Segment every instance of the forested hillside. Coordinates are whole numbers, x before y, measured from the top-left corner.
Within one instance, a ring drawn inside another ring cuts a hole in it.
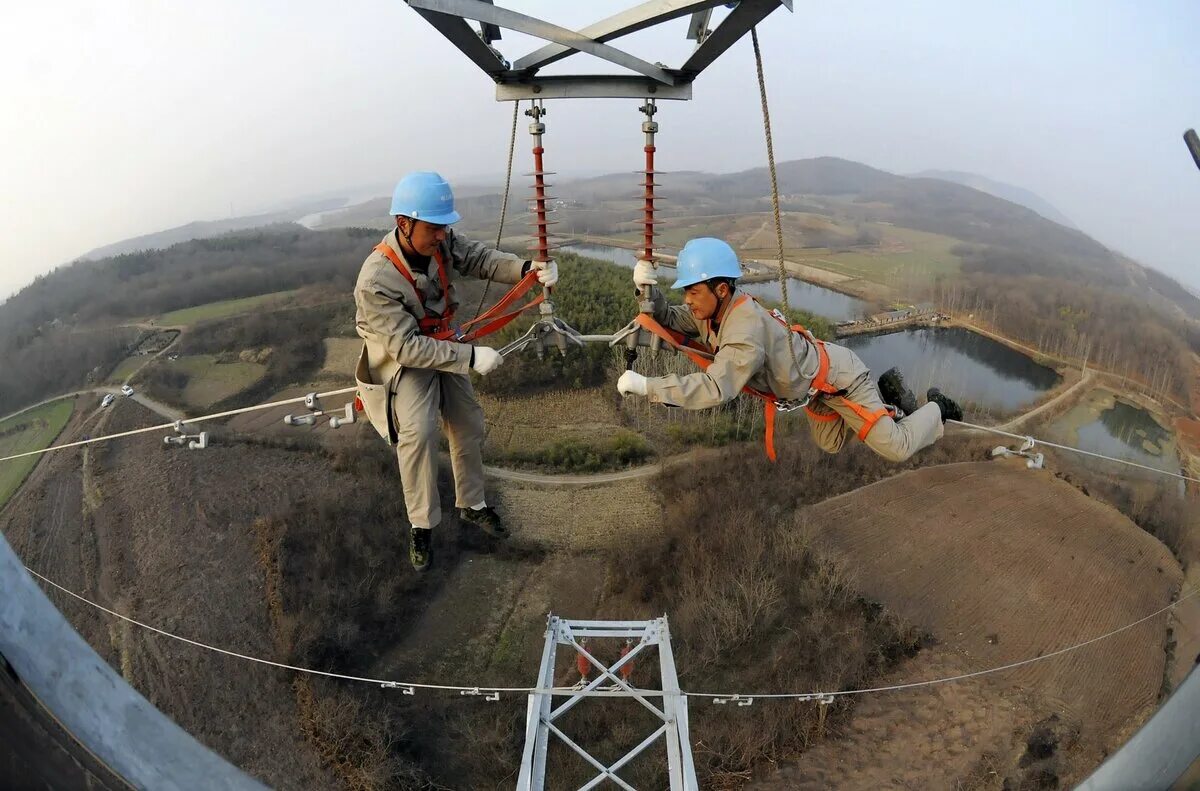
[[[315,233],[291,224],[187,242],[162,250],[140,251],[91,262],[79,261],[41,277],[0,306],[0,415],[49,396],[99,382],[133,347],[142,333],[119,325],[185,307],[309,286],[321,286],[349,297],[360,263],[379,234],[376,230],[346,229]]]

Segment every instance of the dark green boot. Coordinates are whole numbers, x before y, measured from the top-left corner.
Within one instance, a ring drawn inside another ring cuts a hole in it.
[[[486,505],[483,509],[460,508],[460,519],[479,528],[492,537],[502,539],[507,538],[509,533],[495,509]]]
[[[916,397],[910,390],[905,387],[903,377],[898,368],[893,367],[879,377],[878,386],[881,398],[885,403],[898,409],[904,416],[914,413],[918,407]]]
[[[942,422],[944,423],[948,420],[962,421],[964,416],[961,408],[956,402],[945,395],[938,388],[934,387],[928,390],[927,395],[927,400],[932,403],[936,403],[941,411]]]
[[[429,568],[432,557],[432,530],[423,528],[410,527],[409,544],[409,552],[410,562],[416,571],[422,572]]]

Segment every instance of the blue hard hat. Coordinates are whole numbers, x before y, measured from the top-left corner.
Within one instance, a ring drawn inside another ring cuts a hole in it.
[[[742,276],[742,271],[737,255],[731,246],[720,239],[705,237],[689,240],[679,254],[676,265],[677,279],[671,288],[680,289],[715,278],[726,278],[737,279]]]
[[[462,217],[455,211],[453,193],[447,181],[436,172],[420,171],[407,174],[396,185],[392,198],[390,214],[421,220],[436,225],[448,225],[459,221]]]

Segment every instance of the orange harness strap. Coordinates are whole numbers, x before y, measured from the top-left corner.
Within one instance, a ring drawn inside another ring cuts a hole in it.
[[[515,310],[504,312],[538,283],[538,272],[531,270],[516,284],[490,309],[462,325],[461,330],[466,330],[473,325],[480,324],[475,329],[465,333],[459,338],[460,342],[466,343],[495,332],[507,325],[523,313],[545,301],[545,293],[541,294]]]
[[[774,317],[789,330],[803,334],[817,348],[819,363],[818,370],[810,385],[810,393],[838,397],[865,422],[857,434],[859,441],[864,440],[879,419],[886,415],[894,416],[894,410],[888,406],[872,412],[845,397],[842,391],[827,382],[831,362],[824,342],[814,336],[801,325],[789,325],[778,316]],[[674,349],[685,354],[702,370],[706,370],[712,363],[713,353],[709,348],[663,326],[648,314],[640,313],[635,319],[635,323],[663,340]],[[774,441],[776,418],[779,400],[776,395],[746,386],[742,391],[764,402],[765,437],[764,442],[767,455],[772,462],[777,460]],[[822,422],[830,422],[841,419],[839,414],[823,415],[815,412],[806,404],[805,409],[810,418]],[[750,297],[744,296],[732,304],[731,309]]]
[[[800,325],[791,325],[790,329],[801,333],[817,347],[819,358],[819,366],[818,371],[811,384],[811,389],[827,396],[836,396],[864,422],[857,434],[859,440],[863,442],[879,420],[885,416],[895,417],[895,409],[886,406],[873,412],[846,397],[841,391],[828,382],[830,362],[824,341],[817,338]],[[806,412],[811,419],[821,422],[832,422],[841,418],[838,414],[824,415],[815,412],[807,405]]]
[[[662,339],[671,347],[685,354],[702,370],[707,370],[712,363],[713,352],[709,348],[663,326],[648,314],[639,313],[635,320],[638,325]],[[778,397],[773,394],[745,386],[741,391],[764,402],[764,414],[765,430],[764,443],[767,456],[773,462],[777,460],[774,439]],[[730,307],[735,307],[749,297],[743,296]]]
[[[427,316],[418,320],[419,329],[422,334],[437,340],[454,340],[465,344],[497,331],[516,319],[521,314],[544,301],[544,293],[516,310],[504,313],[537,283],[537,272],[531,270],[526,276],[509,290],[493,307],[463,325],[460,331],[456,331],[451,324],[454,314],[453,306],[444,317],[436,318]],[[424,308],[425,294],[417,285],[414,276],[392,248],[383,242],[373,248],[388,258],[399,273],[410,283]],[[438,266],[438,274],[443,293],[448,295],[449,283],[444,259],[439,248],[434,256]],[[461,332],[476,324],[481,324],[469,332]]]
[[[810,419],[820,422],[833,422],[839,420],[840,416],[835,412],[828,414],[823,414],[815,412],[810,405],[805,405],[805,411]]]

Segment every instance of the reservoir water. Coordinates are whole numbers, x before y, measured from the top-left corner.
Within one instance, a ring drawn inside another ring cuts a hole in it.
[[[1173,432],[1159,423],[1150,413],[1138,406],[1120,399],[1106,391],[1096,391],[1053,423],[1051,429],[1052,438],[1092,452],[1123,459],[1162,470],[1178,473],[1180,469]]]
[[[861,318],[871,312],[871,304],[864,301],[796,278],[788,278],[787,283],[789,305],[834,321],[848,321]],[[778,281],[743,284],[740,288],[767,303],[777,304],[782,302],[782,293]]]
[[[842,339],[839,343],[853,349],[871,369],[875,377],[894,366],[899,366],[908,385],[922,402],[929,386],[937,386],[974,412],[985,411],[997,415],[1017,412],[1037,401],[1043,394],[1056,386],[1060,378],[1054,370],[1036,363],[1032,358],[991,339],[962,328],[913,328],[883,335],[859,335]]]

